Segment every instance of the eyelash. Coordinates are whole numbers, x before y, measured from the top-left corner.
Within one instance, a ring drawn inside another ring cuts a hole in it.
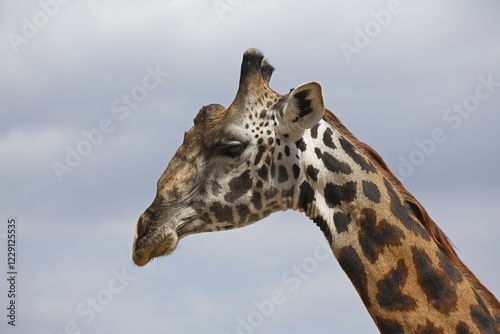
[[[231,158],[235,158],[241,155],[241,154],[244,150],[246,145],[243,144],[239,142],[231,142],[229,143],[221,144],[221,145],[217,147],[217,153],[220,155],[226,156]]]

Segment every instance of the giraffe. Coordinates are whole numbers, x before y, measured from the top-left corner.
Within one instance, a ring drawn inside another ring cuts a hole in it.
[[[249,49],[244,53],[236,98],[228,108],[215,103],[202,107],[194,120],[194,126],[185,133],[183,142],[158,180],[156,198],[138,220],[133,246],[133,261],[139,266],[144,266],[153,258],[172,254],[181,238],[195,233],[233,229],[254,223],[276,211],[292,209],[303,212],[321,229],[341,267],[348,276],[370,315],[381,333],[500,333],[500,304],[494,295],[482,284],[459,258],[447,237],[434,222],[423,207],[404,187],[375,150],[358,140],[324,105],[321,85],[317,82],[304,83],[283,96],[272,90],[269,85],[274,68],[258,49]]]

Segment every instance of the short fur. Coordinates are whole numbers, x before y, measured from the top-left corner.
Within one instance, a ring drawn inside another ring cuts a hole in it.
[[[464,263],[460,259],[456,253],[453,246],[445,234],[436,224],[416,198],[408,191],[390,169],[380,156],[373,148],[357,139],[339,120],[333,113],[326,109],[323,119],[336,129],[360,150],[370,161],[376,165],[386,178],[397,190],[403,197],[412,210],[416,218],[427,231],[443,252],[450,260],[470,281],[480,296],[486,300],[496,318],[500,318],[500,304],[496,297],[484,286]]]

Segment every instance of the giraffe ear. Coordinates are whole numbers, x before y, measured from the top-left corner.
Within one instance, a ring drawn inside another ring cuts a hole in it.
[[[279,122],[277,130],[284,138],[290,141],[297,141],[302,137],[304,130],[311,128],[319,122],[323,116],[324,112],[324,104],[321,85],[317,82],[309,82],[299,86],[290,92],[287,103],[284,108],[278,111],[278,120]]]

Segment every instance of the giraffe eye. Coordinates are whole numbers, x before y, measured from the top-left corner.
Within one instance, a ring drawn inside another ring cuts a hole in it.
[[[231,158],[235,158],[239,156],[243,151],[244,150],[246,145],[236,141],[233,142],[225,143],[217,147],[217,152],[219,155],[226,156]]]

